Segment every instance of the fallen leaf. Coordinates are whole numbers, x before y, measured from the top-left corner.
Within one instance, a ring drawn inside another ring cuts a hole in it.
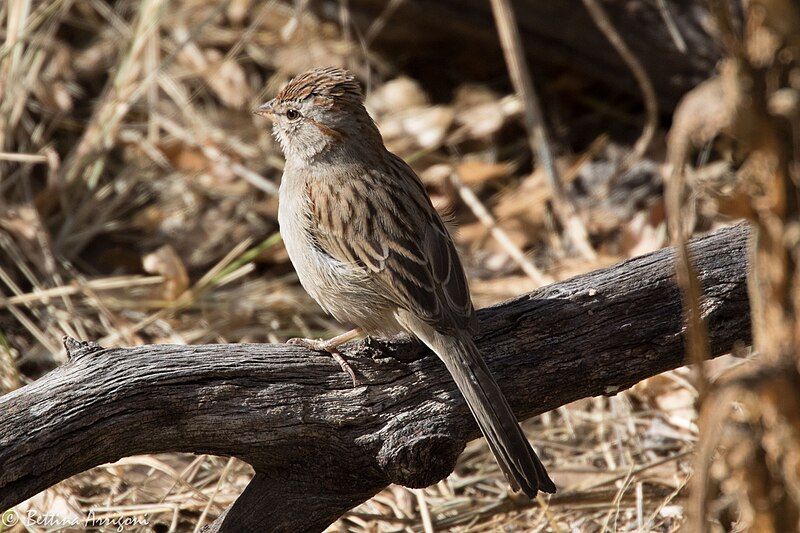
[[[171,245],[164,245],[155,251],[144,256],[142,261],[143,267],[148,273],[162,275],[165,279],[163,287],[163,299],[170,301],[174,301],[189,288],[189,278],[185,267],[182,261]]]

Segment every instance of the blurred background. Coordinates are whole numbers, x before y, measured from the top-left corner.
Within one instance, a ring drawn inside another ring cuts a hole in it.
[[[290,77],[314,66],[334,65],[351,69],[364,84],[368,106],[389,148],[409,162],[423,180],[438,209],[453,216],[476,307],[483,307],[553,282],[669,245],[662,175],[672,114],[684,94],[713,76],[724,53],[707,4],[677,0],[515,1],[516,23],[545,117],[558,182],[533,150],[524,114],[533,102],[514,91],[489,0],[330,0],[326,1],[186,0],[5,0],[0,9],[0,394],[23,386],[65,361],[63,334],[109,347],[161,343],[282,342],[293,336],[324,337],[343,331],[301,289],[277,232],[277,195],[283,160],[268,123],[250,111],[273,96]],[[682,525],[691,451],[698,436],[695,389],[685,368],[650,379],[613,397],[585,399],[524,423],[560,491],[545,508],[513,496],[482,441],[470,443],[453,475],[423,492],[392,486],[340,519],[329,531],[377,532],[430,530],[421,517],[428,514],[437,531],[677,531]],[[89,509],[146,520],[140,531],[196,531],[219,515],[242,492],[253,470],[236,459],[181,454],[130,457],[73,477],[17,507],[83,518]],[[702,192],[730,176],[737,160],[729,142],[710,136],[688,158],[697,185],[690,199],[690,231],[702,232],[732,221],[737,213],[718,209],[730,196]],[[731,357],[714,361],[710,374],[737,363]],[[608,33],[625,43],[633,62],[611,44]],[[728,13],[735,28],[742,26],[741,9]]]

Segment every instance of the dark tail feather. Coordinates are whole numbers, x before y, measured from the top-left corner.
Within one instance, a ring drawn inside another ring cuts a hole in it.
[[[468,338],[460,339],[433,332],[432,338],[423,338],[418,334],[421,339],[432,348],[443,361],[461,392],[487,441],[492,452],[514,490],[521,489],[529,497],[534,498],[538,490],[549,493],[556,493],[556,488],[539,459],[524,435],[507,401],[490,372],[474,342]]]

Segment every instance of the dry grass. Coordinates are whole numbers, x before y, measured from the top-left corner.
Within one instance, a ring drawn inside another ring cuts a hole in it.
[[[575,196],[599,257],[596,261],[579,260],[564,249],[548,203],[551,195],[540,168],[531,168],[529,149],[520,125],[521,105],[515,96],[464,83],[449,101],[431,104],[423,87],[394,73],[390,58],[373,57],[336,24],[323,23],[280,2],[121,0],[111,5],[101,0],[8,0],[0,8],[0,393],[19,387],[64,361],[62,334],[110,346],[152,343],[280,342],[292,336],[324,336],[341,328],[324,315],[299,287],[277,233],[277,187],[283,162],[266,126],[248,110],[272,95],[288,76],[320,63],[347,66],[370,81],[368,104],[390,147],[414,165],[440,208],[454,212],[478,307],[533,289],[547,279],[559,279],[665,245],[665,231],[655,162],[639,160],[608,189],[608,182],[626,151],[599,131],[594,143],[556,160],[566,186]],[[524,424],[561,491],[532,503],[510,493],[483,442],[471,442],[453,476],[421,492],[392,486],[343,517],[330,531],[674,531],[681,528],[690,454],[696,439],[694,392],[686,372],[676,370],[613,397],[582,400]],[[98,518],[134,520],[131,531],[194,531],[213,520],[244,489],[252,470],[240,461],[214,457],[169,454],[133,457],[73,477],[16,507],[22,514],[32,511],[78,520],[77,531],[90,511]],[[115,530],[114,524],[97,525],[102,532]]]

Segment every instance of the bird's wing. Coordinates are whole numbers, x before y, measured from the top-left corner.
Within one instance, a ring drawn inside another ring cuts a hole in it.
[[[390,154],[387,170],[361,168],[338,184],[329,180],[317,180],[310,182],[307,188],[315,244],[323,251],[339,261],[362,268],[390,300],[441,331],[471,329],[474,314],[465,274],[453,242],[442,221],[432,205],[422,183],[410,167],[397,156]]]

